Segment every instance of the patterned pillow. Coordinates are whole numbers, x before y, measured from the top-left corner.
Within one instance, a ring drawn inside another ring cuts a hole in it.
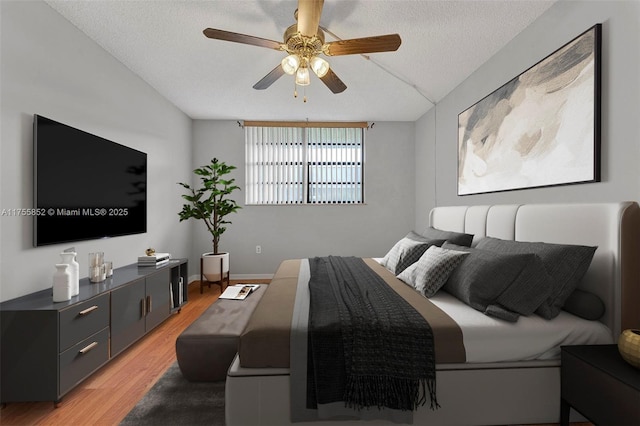
[[[451,231],[445,231],[441,230],[431,227],[429,227],[422,233],[425,237],[435,239],[442,239],[454,244],[461,246],[465,246],[470,247],[472,243],[474,235],[472,234],[463,233]]]
[[[503,253],[533,253],[539,256],[546,271],[553,281],[553,287],[550,294],[535,312],[546,319],[552,319],[558,315],[566,301],[576,288],[589,267],[597,247],[546,243],[540,242],[527,242],[504,240],[490,237],[486,237],[479,242],[477,248]]]
[[[381,264],[397,276],[409,266],[416,262],[431,245],[441,246],[444,240],[433,240],[427,239],[412,231],[395,244],[389,252],[384,257]]]
[[[452,271],[456,268],[467,254],[463,252],[445,249],[435,246],[430,246],[417,262],[411,265],[398,275],[399,279],[412,286],[426,297],[430,298],[444,285]]]

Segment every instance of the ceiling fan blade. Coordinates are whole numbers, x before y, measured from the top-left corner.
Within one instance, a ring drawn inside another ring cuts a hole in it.
[[[260,90],[266,89],[270,86],[285,73],[280,64],[270,72],[252,87],[255,89]]]
[[[314,37],[317,33],[323,6],[323,0],[299,0],[297,16],[298,24],[298,30],[303,36],[310,37]]]
[[[324,76],[320,78],[327,87],[335,94],[343,92],[347,87],[337,75],[333,72],[334,71],[330,69]]]
[[[330,56],[371,53],[380,52],[394,51],[398,49],[401,43],[401,37],[397,34],[388,34],[390,35],[375,36],[356,39],[342,40],[330,42],[326,44],[325,53]]]
[[[218,29],[207,28],[203,32],[206,37],[213,39],[228,41],[251,45],[269,48],[277,50],[282,50],[282,43],[275,41],[238,33]]]

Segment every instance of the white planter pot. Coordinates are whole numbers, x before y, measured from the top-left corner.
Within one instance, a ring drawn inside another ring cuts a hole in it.
[[[221,253],[217,254],[211,253],[204,253],[202,256],[202,273],[207,281],[215,282],[220,281],[228,276],[229,268],[229,253]]]

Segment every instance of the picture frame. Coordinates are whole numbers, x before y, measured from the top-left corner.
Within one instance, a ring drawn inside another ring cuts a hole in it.
[[[600,182],[601,116],[601,54],[602,24],[596,24],[525,71],[458,115],[458,154],[457,187],[459,196],[593,182]]]

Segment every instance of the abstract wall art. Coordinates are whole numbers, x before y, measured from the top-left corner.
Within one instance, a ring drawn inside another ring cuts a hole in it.
[[[458,115],[458,195],[464,195],[600,181],[600,102],[601,24],[597,24],[544,59]]]

